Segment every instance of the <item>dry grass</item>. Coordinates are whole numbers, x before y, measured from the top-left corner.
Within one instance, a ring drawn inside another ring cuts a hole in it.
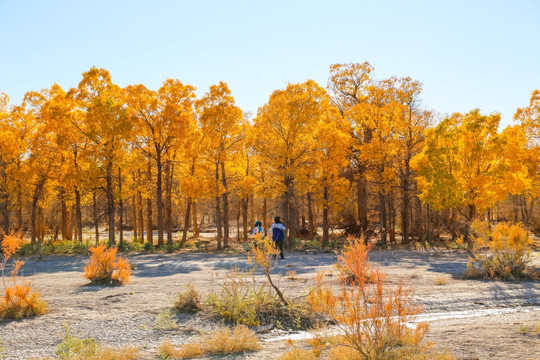
[[[448,284],[449,281],[448,278],[444,277],[437,277],[435,280],[435,284],[439,286],[441,285],[445,285]]]
[[[139,356],[139,349],[135,347],[127,346],[128,347],[116,348],[111,348],[107,347],[99,349],[97,355],[91,360],[136,360]]]
[[[188,284],[185,290],[181,292],[177,295],[174,307],[177,311],[184,312],[196,312],[200,310],[201,306],[200,295],[199,293],[192,284]]]
[[[89,249],[91,253],[90,262],[84,267],[85,277],[90,280],[94,284],[121,285],[129,283],[131,272],[131,268],[128,260],[120,257],[116,258],[117,248],[108,248],[104,245],[100,245]]]
[[[521,325],[519,329],[519,333],[523,335],[527,335],[531,334],[533,335],[540,336],[540,323],[536,323],[538,324],[530,325]]]
[[[186,359],[198,357],[202,356],[205,352],[201,344],[195,343],[190,343],[183,345],[181,349],[177,349],[167,338],[158,348],[158,353],[161,358],[170,359],[168,358],[177,359]]]
[[[240,325],[235,327],[233,331],[228,328],[224,328],[214,332],[210,335],[203,338],[203,341],[205,345],[206,352],[210,354],[225,354],[258,350],[260,346],[258,338],[247,326]]]
[[[244,352],[247,351],[255,351],[260,348],[260,344],[256,335],[244,325],[239,325],[234,328],[232,332],[229,328],[225,328],[215,331],[211,334],[202,336],[197,342],[191,342],[184,345],[177,349],[167,340],[160,345],[158,349],[159,355],[164,358],[182,359],[196,357],[206,355],[220,355]]]
[[[288,271],[286,275],[288,280],[296,281],[300,280],[300,279],[297,275],[296,271],[292,270],[290,271]]]
[[[279,356],[276,360],[315,360],[319,358],[312,350],[305,350],[296,348],[294,349],[289,351]]]

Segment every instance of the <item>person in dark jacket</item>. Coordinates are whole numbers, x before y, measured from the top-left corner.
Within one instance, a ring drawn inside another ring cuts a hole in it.
[[[282,224],[279,216],[274,217],[274,223],[273,223],[268,231],[269,235],[271,232],[272,236],[272,239],[274,242],[275,247],[280,250],[280,257],[282,260],[284,259],[283,246],[284,241],[285,237],[285,233],[286,227]]]

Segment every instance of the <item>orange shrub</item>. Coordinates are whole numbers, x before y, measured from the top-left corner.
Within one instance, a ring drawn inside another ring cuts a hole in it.
[[[131,272],[131,268],[127,259],[120,257],[116,258],[117,248],[108,248],[104,245],[99,246],[90,248],[89,251],[91,252],[90,261],[84,268],[85,276],[88,279],[94,284],[106,284],[121,285],[129,283]]]
[[[31,283],[23,279],[21,286],[17,282],[17,275],[24,262],[20,261],[15,262],[11,275],[11,286],[6,286],[5,271],[9,258],[15,253],[22,243],[22,239],[18,236],[13,234],[5,236],[2,242],[3,261],[0,266],[2,271],[2,278],[5,291],[4,297],[0,302],[0,317],[5,318],[19,319],[26,317],[45,314],[47,308],[46,304],[41,298],[38,292],[33,289]]]
[[[392,287],[386,282],[384,273],[372,267],[367,256],[370,249],[360,240],[351,238],[345,252],[339,258],[339,266],[343,271],[343,276],[339,283],[339,289],[336,293],[331,287],[323,283],[323,275],[319,274],[315,288],[310,293],[309,300],[314,310],[323,314],[339,328],[341,334],[334,339],[338,344],[333,344],[332,348],[344,348],[352,350],[346,355],[338,356],[333,349],[332,358],[385,359],[389,359],[388,355],[400,351],[406,348],[423,353],[427,350],[421,342],[428,330],[427,324],[420,324],[413,328],[408,327],[407,323],[422,309],[414,303],[411,289],[407,288],[402,285]]]

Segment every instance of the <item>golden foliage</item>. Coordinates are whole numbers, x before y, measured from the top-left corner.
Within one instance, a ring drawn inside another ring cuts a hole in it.
[[[248,260],[250,264],[256,264],[261,267],[262,270],[265,275],[270,286],[273,288],[281,302],[286,306],[288,305],[288,301],[284,297],[280,289],[274,284],[270,274],[272,269],[275,265],[276,261],[276,257],[279,252],[275,245],[274,241],[269,237],[264,238],[256,240],[255,246],[253,247],[252,252],[249,256]]]
[[[501,135],[497,131],[501,115],[495,114],[487,116],[481,115],[478,109],[465,114],[456,114],[446,119],[434,128],[426,131],[426,142],[422,152],[413,158],[412,165],[418,172],[417,180],[421,199],[438,209],[464,206],[469,207],[466,216],[469,221],[473,221],[477,210],[486,210],[510,193],[516,194],[528,187],[527,169],[521,160],[521,154],[526,140],[523,131],[517,128],[507,128]]]
[[[536,274],[527,274],[527,266],[531,250],[532,240],[528,235],[526,230],[521,225],[514,225],[507,223],[498,223],[492,230],[485,222],[474,222],[473,228],[478,236],[474,238],[471,251],[474,256],[470,260],[468,267],[468,274],[475,277],[481,275],[486,277],[508,279],[515,278],[519,278]],[[480,264],[482,271],[473,268],[476,261]],[[462,240],[459,244],[463,245]]]
[[[4,318],[19,319],[27,317],[46,314],[47,306],[45,302],[41,297],[38,291],[34,290],[31,283],[23,280],[22,285],[16,284],[10,287],[5,287],[5,294],[0,303],[0,317]]]
[[[85,277],[95,284],[104,284],[121,285],[129,283],[131,272],[131,268],[127,259],[120,257],[116,258],[117,248],[108,248],[104,245],[100,245],[89,249],[91,253],[90,261],[84,268]]]
[[[6,261],[14,254],[23,243],[23,241],[20,235],[10,234],[12,235],[4,235],[1,246],[5,262]]]

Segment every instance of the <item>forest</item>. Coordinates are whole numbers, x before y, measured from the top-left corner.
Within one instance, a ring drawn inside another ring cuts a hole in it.
[[[327,85],[308,80],[274,91],[255,114],[241,111],[226,82],[219,82],[198,98],[194,87],[174,79],[166,79],[157,91],[140,84],[119,87],[107,70],[94,67],[84,73],[77,87],[65,90],[55,83],[48,89],[27,92],[21,104],[11,104],[7,94],[0,93],[0,218],[3,235],[20,231],[33,243],[59,239],[99,242],[104,228],[110,246],[132,241],[170,247],[178,241],[181,247],[190,237],[197,238],[202,228],[216,232],[218,251],[234,242],[247,242],[254,221],[261,220],[267,229],[275,215],[287,226],[287,244],[296,239],[316,239],[319,247],[331,246],[332,233],[375,236],[382,247],[395,243],[428,242],[444,238],[468,237],[473,219],[519,222],[533,232],[540,232],[540,213],[537,204],[540,193],[540,90],[532,91],[529,104],[516,110],[513,124],[501,129],[499,113],[483,114],[479,109],[444,116],[422,106],[422,83],[409,77],[374,78],[374,68],[366,62],[331,65]]]

